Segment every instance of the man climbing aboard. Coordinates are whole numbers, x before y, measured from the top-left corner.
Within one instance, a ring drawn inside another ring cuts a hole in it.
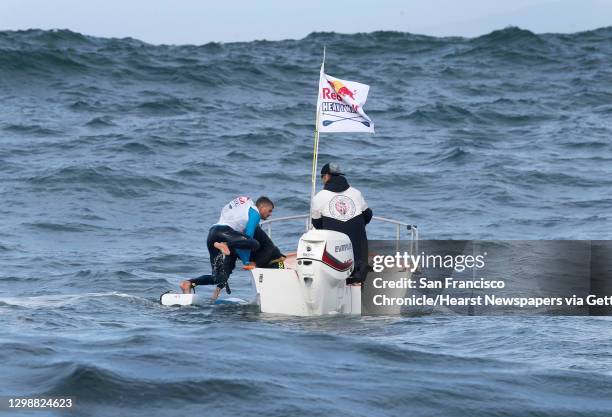
[[[229,294],[231,292],[227,281],[234,268],[238,256],[244,265],[243,269],[251,269],[256,266],[249,262],[251,251],[256,251],[261,244],[253,237],[261,219],[265,220],[271,215],[274,208],[273,202],[267,197],[263,196],[257,199],[255,203],[248,197],[241,196],[234,199],[223,207],[218,222],[211,227],[207,239],[207,247],[209,251],[212,273],[203,275],[197,278],[182,281],[180,285],[183,293],[188,293],[198,285],[217,285],[211,299],[216,300],[224,287]]]

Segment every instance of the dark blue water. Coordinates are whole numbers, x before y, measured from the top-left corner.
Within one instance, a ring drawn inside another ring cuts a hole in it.
[[[157,296],[183,279],[209,271],[204,240],[222,205],[237,194],[268,195],[276,202],[275,216],[307,213],[316,93],[322,48],[326,45],[328,74],[372,85],[366,110],[376,123],[377,135],[322,134],[320,161],[338,160],[353,185],[360,188],[376,214],[418,224],[423,238],[486,239],[609,239],[611,234],[612,187],[612,27],[568,35],[538,35],[514,27],[476,38],[438,38],[387,32],[353,35],[318,33],[301,40],[157,47],[132,39],[101,39],[64,31],[0,32],[0,395],[75,395],[81,416],[149,415],[382,416],[606,416],[612,414],[612,346],[608,318],[557,317],[286,318],[260,314],[254,306],[216,306],[173,309],[159,306]],[[274,230],[274,238],[286,250],[294,250],[302,225],[298,223]],[[234,295],[248,300],[252,295],[248,275],[241,271],[232,276]],[[393,230],[373,224],[367,232],[373,238],[393,237]]]

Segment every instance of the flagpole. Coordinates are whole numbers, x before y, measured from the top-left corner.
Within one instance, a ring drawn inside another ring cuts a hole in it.
[[[312,172],[311,179],[312,185],[310,201],[310,206],[308,216],[308,220],[307,229],[310,229],[312,222],[312,208],[314,199],[316,192],[317,173],[318,157],[319,131],[318,127],[319,127],[321,109],[319,103],[320,103],[319,96],[321,93],[320,89],[321,85],[321,76],[322,78],[324,73],[325,55],[325,46],[324,46],[322,63],[321,66],[319,84],[318,88],[317,103],[317,107],[315,121],[314,143],[312,167]]]

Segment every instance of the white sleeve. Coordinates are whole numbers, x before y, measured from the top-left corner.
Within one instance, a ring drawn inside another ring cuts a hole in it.
[[[311,210],[311,218],[313,219],[317,219],[321,218],[322,214],[321,205],[321,197],[320,193],[317,193],[314,198]]]
[[[359,190],[359,202],[358,202],[360,209],[361,212],[365,211],[368,207],[368,205],[364,198],[363,197],[362,193]]]

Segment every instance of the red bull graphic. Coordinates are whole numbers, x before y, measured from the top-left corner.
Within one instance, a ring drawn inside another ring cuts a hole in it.
[[[318,105],[322,117],[319,123],[320,131],[329,132],[354,132],[358,131],[369,132],[373,132],[374,128],[371,120],[364,112],[362,108],[368,94],[369,86],[352,81],[340,80],[322,73],[320,83],[320,91]]]
[[[328,82],[333,88],[337,94],[338,95],[342,98],[346,96],[350,97],[353,100],[355,100],[354,96],[352,91],[351,91],[341,82],[337,80],[331,81],[328,80]]]

